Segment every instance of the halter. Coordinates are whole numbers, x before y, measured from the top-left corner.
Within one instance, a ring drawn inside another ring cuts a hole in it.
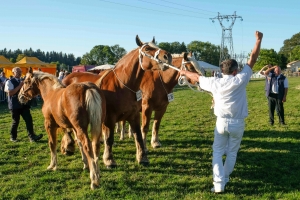
[[[147,43],[145,43],[139,50],[139,62],[141,67],[145,72],[145,70],[142,65],[142,56],[146,56],[152,60],[154,60],[158,63],[162,63],[162,61],[157,58],[159,54],[161,49],[159,49],[155,52],[154,56],[147,54],[141,50],[147,45],[149,44]]]
[[[31,85],[37,81],[35,80],[34,80],[29,87],[25,90],[20,90],[21,95],[25,98],[29,100],[30,100],[34,97],[31,97],[24,93],[30,90],[32,90],[33,86]],[[22,87],[23,89],[23,86]]]
[[[190,61],[184,61],[184,59],[182,59],[182,61],[180,69],[177,68],[171,65],[167,64],[164,63],[164,65],[176,70],[177,71],[179,72],[181,70],[185,70],[187,69],[185,65],[185,64],[190,63],[192,62]],[[166,93],[167,95],[168,93],[164,85],[160,72],[158,71],[159,76],[163,87]],[[179,83],[179,79],[182,77],[185,77],[181,75],[180,76],[178,80]]]
[[[147,43],[145,43],[139,50],[139,62],[141,67],[145,72],[145,70],[142,65],[142,56],[146,56],[152,60],[154,60],[158,63],[163,63],[162,61],[157,58],[159,54],[161,49],[159,49],[155,52],[154,56],[147,54],[141,50],[147,45],[149,44]],[[112,70],[114,73],[119,82],[125,87],[131,91],[136,94],[137,98],[137,99],[141,98],[142,93],[141,90],[139,90],[136,92],[134,91],[123,83],[119,78],[116,73],[114,69],[116,68],[112,69]]]
[[[178,85],[182,86],[187,85],[188,85],[189,88],[194,91],[202,92],[204,91],[199,89],[195,90],[192,86],[196,86],[197,85],[190,84],[187,80],[186,76],[179,75],[181,76],[178,79]],[[182,60],[181,69],[182,70],[187,70],[186,66],[185,65],[185,64],[192,63],[191,61],[186,61]]]

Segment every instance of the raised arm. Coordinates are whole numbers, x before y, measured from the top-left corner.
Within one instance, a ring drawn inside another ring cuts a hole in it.
[[[263,36],[263,33],[262,33],[258,31],[255,32],[256,42],[252,51],[249,59],[247,63],[250,67],[252,69],[254,65],[255,64],[259,54],[262,40]]]
[[[269,75],[270,71],[274,70],[276,67],[277,66],[272,66],[274,67],[269,68],[265,71],[264,72],[265,77],[266,76]]]
[[[261,69],[259,72],[261,75],[265,75],[264,71],[265,73],[266,70],[264,69],[269,68],[271,68],[273,66],[269,64],[267,65],[266,65],[262,68]]]

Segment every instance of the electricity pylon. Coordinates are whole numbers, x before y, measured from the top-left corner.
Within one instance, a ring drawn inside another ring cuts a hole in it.
[[[220,49],[220,57],[219,64],[224,60],[229,58],[233,58],[234,56],[233,42],[232,35],[232,29],[236,19],[239,18],[243,21],[242,17],[236,15],[236,10],[233,15],[220,15],[219,11],[218,14],[218,16],[214,18],[210,18],[212,21],[213,23],[217,18],[222,28],[222,37]],[[231,22],[228,27],[225,27],[223,23],[223,20],[226,20],[227,22],[231,21]]]

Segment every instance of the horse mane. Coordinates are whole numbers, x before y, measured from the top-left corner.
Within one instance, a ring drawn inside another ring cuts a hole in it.
[[[189,62],[190,60],[193,65],[196,71],[203,76],[205,75],[205,73],[204,68],[201,67],[198,62],[194,57],[189,57],[188,56]]]
[[[180,53],[182,54],[171,54],[172,58],[180,58],[184,56],[184,53]]]
[[[136,50],[138,48],[136,48],[132,50],[126,54],[116,63],[114,68],[112,69],[116,68],[116,67],[119,63],[123,61],[126,56]]]
[[[59,81],[57,77],[51,74],[39,71],[33,71],[33,76],[34,80],[42,81],[44,79],[49,79],[53,81],[54,82],[52,87],[54,88],[52,89],[62,88],[66,87]]]
[[[129,52],[125,55],[116,63],[114,68],[121,62],[122,62],[125,57],[132,52],[139,48],[140,47],[138,47],[134,49]],[[143,44],[148,44],[150,46],[154,48],[160,49],[156,44],[152,42],[147,42],[149,43],[145,43]]]

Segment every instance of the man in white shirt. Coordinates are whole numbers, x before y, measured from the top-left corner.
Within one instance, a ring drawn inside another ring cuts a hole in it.
[[[201,88],[212,93],[215,102],[214,113],[217,117],[216,126],[214,132],[213,155],[213,159],[212,163],[213,169],[213,182],[214,186],[210,191],[217,193],[225,192],[225,186],[229,181],[229,176],[233,171],[237,155],[245,128],[244,118],[248,116],[248,112],[246,94],[246,87],[252,74],[252,69],[259,55],[261,43],[263,35],[260,31],[255,31],[256,42],[246,65],[244,66],[242,71],[238,73],[238,63],[233,59],[226,60],[221,63],[220,67],[223,74],[223,78],[208,77],[200,76],[196,73],[185,71],[180,71],[181,75],[187,76],[195,81],[198,81]],[[223,163],[222,157],[226,152],[226,158],[224,164]]]

